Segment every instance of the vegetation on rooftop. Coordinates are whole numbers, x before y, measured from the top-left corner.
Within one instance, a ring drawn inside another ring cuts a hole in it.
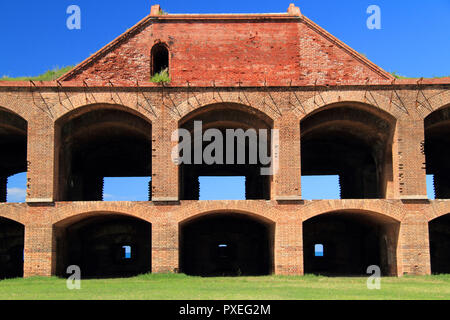
[[[61,68],[57,67],[42,74],[37,76],[32,77],[34,76],[14,77],[4,76],[0,78],[0,81],[30,81],[28,80],[37,81],[53,81],[60,77],[71,70],[74,66],[68,66]]]
[[[420,77],[408,77],[397,74],[397,72],[391,72],[392,75],[397,79],[420,79]],[[449,77],[450,76],[435,76],[433,77],[429,78],[431,79],[437,79]]]
[[[165,69],[161,71],[162,72],[156,73],[151,77],[150,81],[154,83],[164,84],[165,83],[170,83],[171,81],[168,71],[168,68]]]
[[[0,81],[30,81],[28,80],[37,81],[53,81],[60,77],[71,70],[74,66],[67,66],[62,68],[57,67],[42,74],[37,76],[10,77],[6,75],[0,78]],[[151,77],[150,81],[154,83],[160,83],[160,84],[172,82],[168,73],[168,69],[165,69]],[[409,77],[401,75],[394,71],[390,73],[397,79],[418,79],[421,77]],[[450,76],[436,76],[431,79],[436,79],[445,78]]]

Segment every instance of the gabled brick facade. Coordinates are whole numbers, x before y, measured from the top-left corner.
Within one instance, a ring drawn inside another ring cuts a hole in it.
[[[298,13],[278,14],[242,15],[150,15],[117,39],[59,79],[65,81],[97,81],[122,80],[143,82],[148,81],[151,70],[151,50],[154,45],[161,42],[167,45],[170,55],[170,72],[173,86],[184,85],[188,82],[193,86],[211,86],[214,81],[215,85],[241,83],[251,86],[260,86],[266,83],[272,85],[286,85],[292,82],[308,84],[321,83],[334,84],[346,84],[369,81],[373,83],[394,79],[391,75],[375,65],[302,15]]]

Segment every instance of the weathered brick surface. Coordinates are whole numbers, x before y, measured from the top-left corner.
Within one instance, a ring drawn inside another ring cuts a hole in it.
[[[169,72],[173,80],[171,85],[183,85],[189,82],[193,85],[205,85],[242,82],[248,85],[262,85],[265,81],[269,84],[276,85],[283,84],[300,79],[309,84],[320,82],[346,84],[355,81],[364,82],[368,79],[374,82],[391,80],[392,76],[386,73],[305,17],[287,15],[205,15],[196,18],[192,16],[150,16],[131,29],[128,34],[123,36],[89,59],[78,68],[61,79],[66,80],[114,80],[121,79],[148,82],[151,68],[150,52],[154,44],[161,42],[166,44],[170,52],[170,63]]]
[[[25,226],[25,276],[54,274],[56,257],[55,232],[87,217],[117,213],[135,217],[152,223],[152,272],[175,272],[179,267],[178,230],[183,222],[215,212],[246,214],[272,225],[274,234],[274,272],[278,274],[303,274],[303,222],[322,214],[343,211],[359,215],[367,215],[401,225],[397,246],[397,273],[429,274],[430,270],[427,222],[450,212],[450,200],[422,201],[426,194],[423,147],[425,118],[433,111],[450,105],[450,83],[448,79],[416,81],[405,80],[392,83],[389,76],[305,18],[296,16],[232,17],[220,16],[174,18],[169,16],[144,20],[138,27],[63,79],[72,81],[37,83],[0,83],[0,110],[20,115],[28,124],[28,187],[26,204],[0,204],[0,216],[19,222]],[[178,201],[179,189],[178,167],[171,161],[172,133],[184,118],[197,111],[212,108],[218,103],[239,105],[245,110],[264,115],[279,131],[279,170],[271,182],[271,201]],[[80,113],[107,107],[120,108],[152,123],[152,192],[153,202],[61,202],[58,182],[59,126]],[[300,121],[320,110],[343,105],[363,109],[393,125],[394,132],[384,165],[386,188],[385,199],[301,201],[301,186]],[[170,49],[170,73],[173,82],[164,88],[148,82],[150,75],[150,49],[157,39],[167,43]]]

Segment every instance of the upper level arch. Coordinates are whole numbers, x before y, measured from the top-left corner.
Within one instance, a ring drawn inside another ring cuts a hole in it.
[[[369,94],[363,90],[353,91],[333,91],[329,91],[321,92],[303,102],[301,108],[300,107],[296,109],[299,116],[301,118],[307,117],[315,112],[319,111],[323,108],[335,104],[350,104],[359,108],[363,108],[384,118],[399,119],[409,115],[406,112],[392,105],[388,97],[373,91]],[[302,115],[299,110],[300,110],[304,111]]]
[[[8,112],[22,118],[23,120],[28,121],[29,121],[33,114],[30,110],[30,104],[21,99],[11,99],[11,95],[9,94],[4,94],[0,93],[0,111],[3,111]]]
[[[204,124],[204,128],[212,127],[210,128],[224,127],[231,128],[240,127],[246,129],[252,128],[257,129],[263,128],[267,129],[273,127],[273,119],[263,112],[253,107],[244,104],[231,102],[225,102],[221,103],[217,103],[209,104],[191,111],[179,120],[180,127],[185,126],[188,122],[197,121],[202,121]]]
[[[213,106],[230,104],[229,105],[241,106],[239,107],[249,113],[256,113],[267,120],[266,121],[271,122],[282,116],[277,109],[267,102],[265,104],[264,100],[270,100],[265,92],[253,92],[223,91],[219,92],[215,91],[209,91],[201,93],[194,94],[177,106],[176,110],[172,111],[172,116],[179,121],[184,118],[189,114],[199,109],[209,108]]]
[[[270,177],[260,173],[270,166],[263,157],[269,157],[271,153],[271,139],[273,124],[273,120],[261,111],[243,104],[231,103],[216,103],[193,110],[179,120],[180,133],[183,143],[183,162],[180,167],[180,200],[200,200],[200,177],[211,176],[226,176],[245,177],[245,196],[247,200],[254,199],[270,199]],[[209,134],[215,136],[211,138],[207,138]],[[201,154],[202,160],[197,156]]]
[[[0,164],[0,202],[6,202],[8,197],[8,178],[19,173],[23,173],[27,171],[28,132],[28,122],[19,115],[3,108],[0,108],[0,147],[1,151]],[[25,185],[21,184],[20,189],[25,189]]]
[[[342,199],[387,198],[392,197],[393,175],[393,170],[392,166],[393,160],[392,148],[394,143],[393,139],[395,131],[396,119],[383,111],[358,102],[340,102],[327,105],[313,111],[300,121],[301,145],[302,163],[301,168],[303,176],[335,175],[339,176],[340,184],[340,195]]]
[[[425,145],[426,173],[433,176],[435,196],[436,199],[450,199],[450,184],[449,180],[450,176],[450,153],[449,149],[450,145],[450,103],[436,110],[428,115],[424,120]]]
[[[92,104],[77,109],[58,120],[55,129],[58,153],[59,175],[58,199],[65,201],[99,201],[103,199],[103,189],[104,179],[108,177],[118,178],[123,177],[140,177],[144,178],[151,177],[152,147],[152,126],[151,121],[132,109],[121,105],[103,104]],[[142,194],[150,194],[150,184],[147,190],[142,190]]]
[[[59,123],[63,122],[72,117],[80,116],[83,113],[102,108],[113,108],[123,110],[138,116],[149,122],[155,121],[159,112],[159,109],[155,104],[148,108],[141,107],[143,104],[147,106],[148,102],[135,93],[125,92],[116,93],[104,92],[95,92],[93,93],[80,93],[62,100],[60,104],[53,111],[55,122]]]
[[[426,108],[423,108],[422,111],[423,117],[426,118],[430,116],[430,114],[450,106],[450,90],[446,90],[441,92],[427,99],[428,103],[431,108],[430,109]]]

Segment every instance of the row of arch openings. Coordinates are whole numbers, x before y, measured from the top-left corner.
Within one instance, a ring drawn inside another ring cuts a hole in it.
[[[254,276],[269,275],[274,272],[275,224],[269,220],[256,215],[238,212],[214,212],[189,218],[179,224],[179,271],[188,275],[205,276]],[[372,212],[346,210],[321,214],[303,222],[303,236],[304,270],[306,274],[317,274],[329,276],[365,276],[368,266],[375,265],[379,266],[384,276],[397,276],[397,255],[399,228],[399,222],[390,217]],[[68,265],[76,265],[80,267],[84,278],[102,278],[127,277],[152,272],[152,224],[139,218],[121,214],[96,213],[76,216],[57,222],[54,227],[56,275],[65,277]],[[19,277],[23,276],[24,254],[24,225],[5,218],[0,218],[0,279]],[[446,214],[429,222],[431,268],[432,274],[450,273],[450,214]]]
[[[97,201],[105,199],[103,187],[105,178],[134,177],[144,177],[148,179],[144,200],[150,200],[152,193],[151,181],[152,171],[152,122],[129,108],[117,105],[97,104],[80,108],[60,118],[56,123],[56,139],[58,175],[56,199],[60,201]],[[338,199],[361,199],[394,198],[392,153],[395,119],[386,113],[359,103],[347,103],[332,104],[313,112],[300,122],[301,142],[301,173],[303,177],[338,176]],[[179,166],[179,200],[196,200],[200,198],[200,177],[242,177],[245,185],[244,199],[271,199],[272,177],[261,175],[261,169],[268,166],[258,159],[249,165],[249,153],[258,152],[258,148],[249,144],[249,137],[241,141],[236,142],[234,152],[243,146],[246,157],[246,164],[196,164],[184,164]],[[267,152],[271,154],[271,132],[273,120],[261,112],[246,106],[234,103],[218,103],[195,110],[179,120],[179,127],[193,133],[195,121],[202,121],[203,135],[207,129],[215,128],[225,136],[227,128],[246,132],[250,129],[259,130],[264,129],[268,131]],[[433,187],[436,198],[445,199],[450,197],[450,153],[446,151],[449,143],[449,122],[450,106],[433,112],[425,120],[425,149],[427,174],[434,177]],[[21,117],[2,108],[0,112],[0,146],[4,151],[0,161],[0,202],[7,202],[8,178],[27,171],[27,122]],[[202,154],[208,146],[208,141],[200,144]],[[302,185],[306,195],[308,186]],[[192,138],[192,151],[196,147]],[[25,186],[20,190],[25,195]],[[224,145],[223,155],[227,152]],[[319,195],[316,199],[326,198]]]

